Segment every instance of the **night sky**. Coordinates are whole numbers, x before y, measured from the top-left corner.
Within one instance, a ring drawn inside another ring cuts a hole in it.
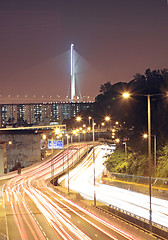
[[[28,95],[28,97],[39,96],[52,97],[61,96],[62,99],[68,94],[70,81],[70,72],[69,51],[71,42],[75,44],[75,49],[79,55],[77,75],[78,87],[80,89],[82,96],[89,96],[94,97],[99,94],[100,85],[108,81],[112,83],[123,81],[127,82],[133,79],[133,75],[139,73],[143,74],[147,68],[158,69],[168,68],[168,9],[167,0],[19,0],[0,0],[0,7],[0,96],[7,97],[10,93],[11,97]]]

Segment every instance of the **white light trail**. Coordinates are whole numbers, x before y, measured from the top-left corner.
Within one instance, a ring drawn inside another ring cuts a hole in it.
[[[127,211],[136,215],[144,218],[149,220],[149,196],[124,189],[108,185],[102,184],[98,182],[96,184],[96,196],[97,200],[107,205],[111,205]],[[79,166],[70,172],[70,179],[69,183],[70,189],[80,193],[84,198],[91,199],[93,200],[94,187],[93,184],[93,170],[92,157],[90,153],[90,156],[83,161]],[[152,197],[152,210],[153,214],[152,221],[163,226],[168,227],[168,214],[166,214],[168,211],[168,201],[158,198]],[[97,147],[95,150],[96,158],[95,162],[96,170],[96,179],[100,176],[104,167],[103,163],[104,159],[103,157],[106,153],[107,150],[104,150],[104,147]],[[64,176],[58,180],[61,182],[64,178],[67,187],[67,176]]]

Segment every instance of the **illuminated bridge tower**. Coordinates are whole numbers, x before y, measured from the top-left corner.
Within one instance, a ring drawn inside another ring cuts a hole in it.
[[[71,44],[71,101],[74,101],[75,97],[75,80],[74,65],[74,44]]]

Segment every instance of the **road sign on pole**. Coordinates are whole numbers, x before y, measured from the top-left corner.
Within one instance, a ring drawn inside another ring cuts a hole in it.
[[[63,149],[63,141],[61,140],[53,140],[49,139],[48,142],[48,149]]]

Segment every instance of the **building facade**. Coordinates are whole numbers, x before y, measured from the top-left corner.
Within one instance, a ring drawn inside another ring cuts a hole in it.
[[[33,103],[25,104],[0,104],[0,127],[3,127],[16,124],[19,125],[29,124],[34,125],[49,125],[49,124],[54,122],[60,124],[62,124],[63,119],[69,119],[76,116],[81,111],[83,111],[88,109],[94,104],[91,102],[51,102],[49,103],[37,103],[31,104]]]

